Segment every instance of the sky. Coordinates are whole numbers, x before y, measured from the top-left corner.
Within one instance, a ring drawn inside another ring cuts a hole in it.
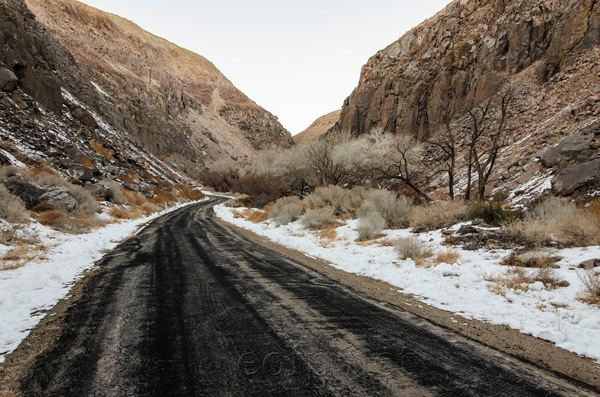
[[[199,0],[82,0],[87,4],[129,19],[148,31],[207,58],[238,88],[258,104],[278,117],[280,122],[293,134],[301,132],[320,116],[341,108],[344,101],[358,84],[361,68],[370,57],[399,38],[406,32],[445,7],[449,0],[333,0],[307,0],[299,1],[277,0]]]

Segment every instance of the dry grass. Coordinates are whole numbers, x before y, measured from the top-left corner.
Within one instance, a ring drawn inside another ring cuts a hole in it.
[[[47,202],[43,202],[38,204],[32,208],[32,211],[36,213],[40,213],[50,211],[56,210],[56,208],[51,204]]]
[[[59,173],[54,169],[48,165],[46,164],[45,164],[40,167],[33,168],[29,170],[29,175],[30,173],[31,177],[35,177],[41,174],[47,174],[52,175],[56,177],[60,177]]]
[[[583,287],[579,294],[579,300],[589,304],[600,305],[600,273],[599,273],[593,269],[589,269],[582,273],[579,273],[578,275]]]
[[[130,210],[116,205],[111,207],[109,211],[109,215],[117,219],[131,220],[140,218],[143,214],[137,210]]]
[[[150,203],[161,206],[165,207],[165,204],[173,204],[178,202],[178,200],[176,196],[172,193],[163,191],[164,190],[155,189],[154,191],[154,195],[155,195],[151,200],[150,198]]]
[[[180,197],[186,199],[194,201],[199,200],[205,198],[205,196],[200,189],[191,189],[184,185],[180,185],[176,187],[176,189]]]
[[[337,238],[336,228],[344,225],[343,223],[335,221],[337,222],[332,222],[324,225],[320,230],[316,230],[311,232],[313,235],[319,239],[319,244],[325,248],[330,247]]]
[[[150,180],[158,183],[160,180],[157,176],[153,174],[146,170],[142,170],[141,172],[144,177]]]
[[[460,253],[457,251],[451,249],[447,249],[445,250],[437,253],[433,261],[434,264],[439,264],[443,263],[452,264],[456,263],[460,258]]]
[[[421,266],[425,264],[425,259],[430,257],[434,254],[432,248],[417,237],[413,236],[400,238],[393,243],[401,259],[412,259],[416,265]]]
[[[596,198],[595,200],[590,203],[589,207],[585,208],[585,212],[593,219],[599,224],[600,224],[600,198]]]
[[[585,246],[600,244],[600,224],[595,216],[589,216],[590,210],[592,214],[595,209],[578,209],[574,203],[558,198],[550,198],[533,209],[527,212],[523,220],[513,222],[506,227],[506,231],[509,236],[527,246],[534,247],[553,246],[562,247]]]
[[[170,172],[166,175],[171,179],[176,181],[180,181],[180,176],[172,172]]]
[[[35,216],[38,222],[46,226],[53,227],[61,227],[66,221],[68,217],[68,213],[62,210],[58,210],[53,210],[47,211],[38,213]]]
[[[93,140],[88,142],[90,143],[90,144],[96,153],[100,154],[108,160],[111,161],[115,160],[110,151],[103,146],[100,142]]]
[[[145,203],[148,201],[146,197],[134,191],[122,190],[122,192],[126,202],[129,206],[136,207],[140,207]]]
[[[505,258],[500,263],[501,265],[518,267],[537,268],[549,268],[562,259],[562,257],[550,255],[548,252],[542,251],[536,251],[528,252],[522,255],[518,255],[513,251]]]
[[[22,267],[33,260],[40,257],[47,249],[46,245],[40,244],[35,245],[19,245],[9,250],[0,257],[0,271],[5,271],[17,269]]]
[[[550,268],[540,268],[530,275],[525,269],[515,267],[507,271],[505,274],[492,276],[488,275],[484,276],[484,280],[492,283],[487,286],[489,291],[505,297],[509,290],[518,291],[518,290],[526,292],[530,289],[531,285],[537,282],[541,282],[546,290],[550,290],[562,287],[566,287],[570,284],[568,282],[559,280],[554,270]]]
[[[241,214],[241,216],[249,221],[258,224],[256,223],[261,223],[269,219],[269,213],[265,211],[261,210],[245,209]]]
[[[118,177],[121,181],[126,182],[135,182],[135,181],[130,175],[126,174],[119,174]]]
[[[88,168],[93,168],[94,166],[92,162],[89,158],[85,157],[79,157],[75,159],[75,162],[80,165],[84,166]]]
[[[427,231],[429,231],[451,226],[466,219],[467,205],[459,200],[455,200],[451,201],[440,201],[432,203],[428,205],[414,207],[413,211],[410,217],[410,226],[414,228],[421,228]]]

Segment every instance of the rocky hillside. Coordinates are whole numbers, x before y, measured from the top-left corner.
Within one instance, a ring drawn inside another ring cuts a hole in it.
[[[424,140],[434,137],[446,119],[454,117],[454,122],[465,124],[468,120],[459,118],[468,108],[486,103],[498,91],[510,85],[514,91],[508,131],[500,157],[493,188],[509,187],[516,190],[521,185],[550,188],[550,178],[582,171],[566,168],[594,161],[598,156],[598,103],[600,59],[597,46],[600,42],[600,3],[594,0],[522,0],[456,0],[436,15],[415,28],[374,56],[363,66],[358,87],[345,101],[339,121],[331,131],[359,135],[377,128],[398,133],[409,132]],[[578,136],[588,156],[565,157],[558,161],[540,161],[543,155],[566,136]],[[600,174],[596,164],[584,165],[588,175],[565,190],[563,182],[553,184],[555,193],[570,193],[582,187],[593,193]],[[430,190],[447,182],[442,178],[434,176],[437,170],[430,166],[427,182]],[[432,152],[428,160],[436,161],[436,153]],[[462,157],[465,148],[458,143]]]
[[[311,141],[317,139],[321,136],[325,134],[330,128],[332,128],[339,119],[342,110],[337,110],[320,117],[316,120],[305,130],[293,136],[294,143],[298,144]]]
[[[121,146],[127,142],[168,164],[176,171],[197,177],[208,161],[226,156],[241,158],[253,155],[256,149],[275,144],[285,146],[292,144],[291,137],[274,116],[258,106],[236,88],[206,59],[144,31],[129,21],[71,0],[1,0],[4,42],[3,62],[6,72],[17,74],[19,90],[46,109],[45,116],[61,123],[71,123],[72,134],[82,134],[83,142],[93,137],[115,153],[121,153]],[[55,145],[60,150],[60,138]],[[118,138],[108,141],[115,133]]]

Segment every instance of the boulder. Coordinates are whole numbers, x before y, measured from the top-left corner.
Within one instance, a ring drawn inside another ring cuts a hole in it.
[[[12,91],[16,89],[18,83],[18,79],[16,75],[9,69],[5,68],[0,68],[0,90],[5,91]]]
[[[5,186],[10,193],[18,197],[25,203],[26,209],[30,210],[31,209],[41,202],[41,197],[44,193],[43,189],[26,181],[25,179],[19,176],[15,176],[10,178],[9,178],[5,184]]]
[[[457,234],[461,235],[472,234],[476,234],[480,232],[480,230],[473,226],[469,225],[462,225],[457,232]]]
[[[84,182],[88,182],[94,180],[94,170],[90,168],[81,165],[75,164],[66,171],[67,175],[72,178]]]
[[[587,185],[600,181],[600,158],[586,163],[571,166],[562,170],[556,175],[551,180],[553,192],[558,195],[567,195],[572,193],[576,190]]]
[[[83,125],[92,128],[96,128],[97,124],[95,120],[89,111],[86,110],[79,106],[75,106],[72,110],[71,108],[71,113],[75,119],[79,120]]]
[[[600,267],[600,258],[596,258],[594,259],[587,260],[583,262],[581,262],[578,266],[578,268],[586,269],[590,269],[598,267]]]
[[[124,182],[122,185],[125,189],[130,191],[139,192],[141,191],[140,186],[139,184],[132,182]]]
[[[76,208],[77,204],[76,198],[66,188],[60,187],[51,187],[45,189],[45,191],[40,198],[41,202],[47,202],[53,205],[56,209],[71,212]]]
[[[60,81],[53,73],[47,70],[39,69],[23,69],[18,72],[19,76],[19,83],[25,92],[34,98],[35,100],[48,109],[58,115],[62,114],[63,101]]]
[[[581,162],[589,159],[596,151],[591,147],[595,137],[594,133],[583,136],[569,136],[565,138],[559,143],[545,152],[540,159],[543,165],[547,167],[553,167],[558,165],[565,160],[569,160],[577,162]]]
[[[92,184],[94,185],[89,185],[84,188],[87,191],[93,196],[97,198],[100,198],[107,199],[110,193],[110,188],[102,184]]]

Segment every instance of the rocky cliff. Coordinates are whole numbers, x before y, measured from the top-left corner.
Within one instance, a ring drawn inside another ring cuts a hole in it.
[[[422,137],[428,134],[431,128],[441,122],[446,110],[452,102],[470,97],[485,98],[494,92],[505,82],[525,69],[534,66],[536,76],[541,84],[571,64],[582,53],[600,42],[600,3],[594,0],[455,0],[441,12],[410,31],[397,41],[375,55],[363,67],[358,86],[345,102],[338,126],[339,130],[353,134],[362,134],[375,127],[397,132],[411,131]],[[453,99],[448,100],[448,92],[453,92]]]
[[[5,66],[19,75],[19,86],[47,109],[57,114],[64,112],[70,117],[76,117],[78,107],[95,114],[112,129],[125,135],[143,149],[189,175],[197,176],[207,161],[225,156],[244,157],[252,156],[256,149],[272,145],[292,145],[291,137],[274,116],[257,105],[235,87],[206,59],[147,32],[131,22],[72,0],[29,0],[23,1],[3,0],[4,9],[18,9],[19,13],[11,15],[12,21],[2,31],[6,38],[3,42],[8,51],[3,52]],[[62,99],[61,89],[71,95],[72,101]],[[7,39],[12,35],[18,36],[19,40]]]
[[[456,0],[436,15],[410,31],[398,40],[372,57],[363,67],[358,86],[346,100],[339,120],[329,133],[342,133],[354,136],[366,133],[376,128],[397,133],[410,133],[425,141],[439,141],[444,122],[449,119],[458,134],[456,144],[456,185],[460,195],[464,194],[467,178],[468,140],[461,131],[468,129],[470,121],[465,114],[469,108],[485,104],[501,90],[511,86],[512,96],[506,128],[487,194],[505,191],[515,203],[528,203],[546,192],[569,195],[580,193],[587,196],[600,193],[600,118],[600,2],[593,0],[520,0]],[[429,146],[424,162],[426,166],[419,182],[431,193],[447,191],[448,180],[444,173],[448,156]],[[498,113],[493,108],[489,115]],[[573,144],[578,150],[568,149]]]

